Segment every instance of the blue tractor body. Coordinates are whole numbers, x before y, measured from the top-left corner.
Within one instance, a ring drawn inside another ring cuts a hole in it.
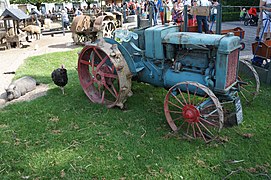
[[[191,81],[198,82],[208,87],[217,93],[222,95],[226,95],[230,93],[230,89],[236,84],[237,80],[238,63],[239,57],[240,39],[232,34],[224,35],[217,35],[182,32],[178,32],[179,28],[175,26],[156,26],[135,31],[138,36],[137,40],[132,39],[131,41],[120,44],[112,39],[105,39],[112,44],[117,43],[128,65],[131,72],[139,81],[148,83],[156,86],[163,87],[167,89],[173,86],[177,83],[187,81]]]
[[[114,39],[108,38],[101,39],[97,44],[90,44],[85,46],[79,56],[78,65],[78,71],[80,82],[86,94],[92,102],[104,104],[110,108],[116,106],[123,108],[124,103],[128,96],[132,95],[131,86],[131,79],[147,83],[151,85],[164,88],[168,90],[164,102],[164,106],[165,116],[169,125],[174,132],[184,128],[184,133],[189,137],[202,137],[206,142],[216,136],[214,130],[219,131],[224,123],[224,115],[230,111],[223,112],[226,108],[223,104],[233,104],[236,108],[229,108],[234,111],[234,117],[239,124],[242,120],[242,108],[238,94],[239,88],[238,74],[239,58],[240,38],[230,33],[226,35],[217,35],[183,32],[179,32],[179,27],[175,26],[157,26],[143,29],[138,29],[133,32],[126,30],[115,30],[115,37],[122,41],[120,43]]]

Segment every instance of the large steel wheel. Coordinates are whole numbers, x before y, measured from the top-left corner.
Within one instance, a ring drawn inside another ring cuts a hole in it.
[[[222,128],[224,119],[222,107],[218,99],[210,89],[205,86],[195,82],[188,81],[179,83],[170,88],[168,92],[165,97],[164,104],[164,109],[166,118],[169,125],[174,132],[180,131],[186,136],[190,138],[196,138],[200,137],[204,139],[205,142],[212,140]]]
[[[123,108],[123,105],[129,95],[131,95],[131,77],[132,77],[127,64],[120,52],[115,44],[111,45],[112,44],[107,43],[101,38],[97,45],[88,45],[84,47],[79,56],[78,63],[78,73],[80,82],[83,89],[85,93],[92,102],[96,103],[105,104],[109,108],[116,106]]]
[[[239,72],[238,79],[239,81],[241,98],[244,99],[247,104],[251,103],[259,93],[260,83],[259,77],[258,74],[255,69],[250,62],[249,62],[245,60],[240,60],[239,66]]]

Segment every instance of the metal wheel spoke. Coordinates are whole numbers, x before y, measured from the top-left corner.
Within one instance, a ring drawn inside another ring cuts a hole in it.
[[[183,118],[184,117],[180,116],[174,119],[171,120],[175,121],[179,120]]]
[[[202,117],[209,117],[213,115],[214,113],[218,111],[218,109],[216,109],[214,110],[208,114],[206,115],[207,114],[202,114]]]
[[[185,123],[185,121],[183,122],[182,123],[177,129],[177,131],[179,131]]]
[[[99,53],[95,47],[94,49],[93,49],[96,54],[101,61],[103,59],[101,55]]]
[[[187,105],[187,102],[182,93],[180,89],[178,88],[177,88],[183,99],[186,105]]]
[[[105,82],[104,84],[104,86],[116,99],[117,96],[108,86]]]
[[[96,70],[97,72],[109,57],[107,56],[106,55],[98,65],[97,65]]]
[[[205,106],[201,109],[199,110],[202,111],[206,109],[211,107],[215,107],[215,104],[212,104]]]
[[[118,79],[118,76],[114,74],[105,73],[101,73],[104,77],[109,78],[111,78]]]
[[[94,65],[95,67],[94,62],[94,54],[92,54],[91,63],[92,69],[91,67],[92,71],[93,75],[95,71],[94,70]]]
[[[214,136],[212,132],[201,122],[199,120],[199,124],[207,131],[213,136]]]
[[[168,112],[170,112],[176,114],[182,114],[182,112],[177,111],[173,111],[169,110]]]
[[[252,91],[246,90],[248,89],[241,86],[242,90],[247,91],[245,92],[249,92],[247,93],[253,96],[254,96],[258,93],[256,91]],[[255,89],[254,87],[253,89]],[[242,91],[241,90],[241,92],[242,92]]]
[[[249,101],[242,91],[240,91],[241,94],[244,99],[245,97],[246,102],[250,102]]]
[[[115,87],[113,82],[111,85],[111,86],[113,90],[116,95],[117,96],[118,96],[118,92],[117,92]]]
[[[171,92],[171,95],[183,106],[185,105],[180,101],[178,97],[176,96]]]
[[[205,141],[206,143],[206,139],[202,132],[200,127],[199,126],[197,122],[196,125],[201,135]]]
[[[92,64],[88,61],[82,60],[80,60],[80,63],[87,65],[91,65]]]
[[[195,106],[199,106],[202,102],[203,103],[207,96],[208,96],[207,92],[204,96],[203,98],[202,96],[202,100]]]
[[[193,96],[192,104],[195,104],[195,100],[196,94],[198,90],[198,88],[197,86]]]
[[[194,124],[196,123],[191,123],[192,127],[193,133],[194,138],[196,138],[196,136],[195,125]]]
[[[178,108],[182,110],[183,109],[179,106],[175,104],[170,101],[168,101],[169,103]]]
[[[188,104],[191,104],[190,97],[190,93],[188,88],[188,84],[186,84],[186,89],[188,96]]]
[[[205,122],[210,125],[212,126],[219,127],[219,126],[211,122],[210,122],[203,118],[199,118],[204,122]]]
[[[84,87],[84,88],[88,88],[90,86],[95,82],[94,79],[91,79]]]
[[[189,134],[189,130],[191,125],[192,127],[191,123],[187,123],[187,125],[188,125],[186,130],[186,134]]]
[[[105,94],[105,90],[103,90],[102,95],[101,102],[104,103]]]

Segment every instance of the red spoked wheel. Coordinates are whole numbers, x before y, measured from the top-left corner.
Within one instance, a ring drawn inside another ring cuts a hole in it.
[[[200,137],[204,139],[205,142],[212,140],[222,128],[224,119],[222,107],[218,99],[210,89],[203,85],[195,82],[186,81],[186,82],[179,83],[170,88],[165,98],[164,107],[165,115],[168,123],[172,130],[176,132],[181,131],[185,134],[184,135],[190,138],[196,138]]]
[[[127,64],[117,47],[117,45],[112,45],[108,43],[107,44],[102,38],[97,45],[92,44],[84,47],[79,56],[78,63],[78,72],[80,83],[85,93],[91,101],[95,103],[104,104],[109,108],[116,106],[123,108],[123,103],[126,101],[127,97],[131,95],[131,74]]]

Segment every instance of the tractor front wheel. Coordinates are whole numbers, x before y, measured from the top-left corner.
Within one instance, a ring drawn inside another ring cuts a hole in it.
[[[168,92],[165,97],[164,104],[164,109],[166,118],[169,125],[174,132],[182,132],[186,137],[193,138],[203,138],[206,143],[216,137],[217,133],[219,132],[223,125],[224,116],[222,107],[218,99],[211,90],[207,87],[201,84],[194,82],[187,81],[179,83],[170,88]]]
[[[249,61],[245,60],[239,60],[239,69],[238,76],[240,91],[240,96],[245,100],[247,104],[250,104],[256,97],[259,93],[260,86],[260,82],[259,77],[257,72],[253,66]]]

